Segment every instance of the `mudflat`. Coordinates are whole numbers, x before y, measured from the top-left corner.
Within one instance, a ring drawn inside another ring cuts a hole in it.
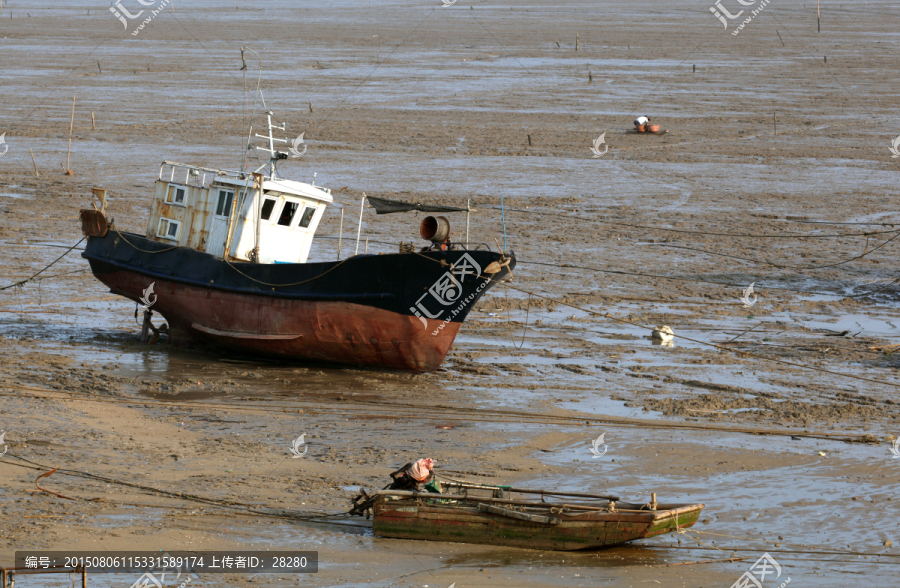
[[[822,5],[819,33],[815,5],[782,2],[706,5],[565,1],[544,5],[495,0],[453,3],[170,1],[141,30],[135,21],[77,1],[21,3],[13,0],[0,13],[3,58],[0,163],[0,288],[25,280],[64,254],[82,238],[78,216],[96,185],[110,195],[109,214],[121,231],[145,232],[153,186],[163,159],[227,169],[259,165],[256,151],[245,159],[247,135],[271,108],[290,142],[303,132],[307,153],[279,164],[281,176],[330,187],[336,199],[320,226],[311,261],[352,256],[362,195],[472,207],[470,240],[516,251],[514,280],[493,290],[470,314],[441,370],[419,375],[271,362],[167,344],[140,345],[134,304],[108,293],[91,275],[77,246],[34,279],[0,293],[0,508],[0,563],[11,566],[15,550],[317,550],[318,574],[202,575],[191,584],[251,586],[731,586],[766,553],[781,567],[761,579],[764,587],[795,583],[838,588],[860,581],[885,586],[896,580],[898,452],[898,331],[896,159],[896,7],[885,1]],[[374,537],[369,520],[344,516],[358,488],[382,488],[390,472],[419,457],[432,457],[443,476],[529,487],[617,494],[625,500],[707,504],[700,522],[689,531],[601,551],[564,553]],[[397,252],[400,241],[417,242],[422,214],[376,215],[365,208],[359,252]],[[138,577],[96,573],[90,586],[130,586]],[[666,134],[631,133],[638,115],[648,115]],[[672,346],[654,345],[650,330],[665,324],[676,333]],[[466,217],[449,214],[455,237],[461,240]],[[308,451],[295,459],[289,448],[301,434]],[[20,576],[21,586],[50,586],[52,580]],[[601,434],[604,455],[590,451]]]

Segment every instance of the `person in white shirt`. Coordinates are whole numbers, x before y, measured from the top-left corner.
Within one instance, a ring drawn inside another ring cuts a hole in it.
[[[641,116],[634,120],[635,127],[639,127],[640,126],[649,124],[650,120],[649,117],[645,116]]]

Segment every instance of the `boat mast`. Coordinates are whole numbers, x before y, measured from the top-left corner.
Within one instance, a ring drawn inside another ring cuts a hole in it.
[[[268,166],[269,168],[269,180],[276,180],[276,161],[289,158],[287,153],[275,150],[274,146],[274,142],[289,143],[287,138],[282,139],[274,137],[273,132],[275,130],[286,131],[286,123],[283,122],[281,126],[277,126],[273,125],[272,120],[273,111],[266,111],[267,119],[268,135],[255,134],[255,137],[268,140],[268,147],[253,146],[258,150],[269,153],[269,160],[254,172],[259,173]]]
[[[286,131],[286,123],[283,122],[281,126],[275,126],[272,122],[273,111],[266,111],[267,119],[268,135],[255,134],[255,137],[268,140],[268,147],[253,146],[257,150],[269,153],[269,160],[254,171],[253,175],[257,180],[257,208],[255,216],[255,243],[253,259],[256,263],[260,263],[261,214],[263,195],[263,183],[265,176],[262,172],[269,167],[269,179],[273,181],[277,180],[276,169],[276,161],[288,158],[288,153],[275,150],[274,142],[289,143],[288,139],[274,138],[273,130]]]

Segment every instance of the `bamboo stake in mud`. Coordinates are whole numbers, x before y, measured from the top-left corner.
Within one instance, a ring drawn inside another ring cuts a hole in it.
[[[101,75],[102,73],[102,71],[99,60],[97,60],[98,70]]]
[[[341,213],[339,233],[339,245],[338,249],[337,258],[339,261],[341,252],[342,244],[342,230],[344,214],[344,210],[345,209],[341,208]]]
[[[579,37],[578,33],[576,33],[575,44],[575,50],[577,53],[579,46]]]
[[[773,121],[774,131],[774,135],[777,136],[777,119],[776,114],[777,113],[773,112]]]
[[[358,249],[360,240],[361,232],[361,226],[366,195],[364,192],[361,200],[359,220],[357,238],[355,254],[356,256],[358,253]]]
[[[66,166],[66,175],[75,175],[72,171],[69,166],[71,146],[71,141],[72,133],[74,122],[75,100],[75,95],[73,95],[73,102],[71,119],[70,124],[70,132],[69,136],[68,145]]]
[[[466,247],[468,247],[469,239],[470,214],[471,212],[470,201],[471,200],[467,199],[467,203],[466,228]]]
[[[94,111],[91,112],[92,124],[92,130],[95,130],[95,124]]]
[[[33,163],[36,178],[37,177],[39,177],[39,173],[37,168],[36,165],[35,159],[33,155],[33,149],[30,148],[31,156]]]
[[[820,0],[817,0],[817,21],[818,31],[820,34],[821,30],[821,23],[820,4]]]

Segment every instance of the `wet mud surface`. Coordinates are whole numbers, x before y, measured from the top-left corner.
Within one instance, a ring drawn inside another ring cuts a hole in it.
[[[419,375],[272,362],[168,344],[140,345],[134,305],[105,291],[75,249],[29,283],[0,291],[0,429],[9,452],[0,459],[0,562],[8,563],[17,549],[118,550],[315,549],[321,556],[317,575],[202,576],[195,584],[250,586],[730,586],[766,551],[783,567],[765,586],[785,582],[837,588],[860,582],[887,586],[896,580],[899,462],[890,451],[900,431],[898,330],[896,163],[887,147],[900,130],[896,109],[896,7],[883,1],[824,6],[821,34],[811,5],[773,2],[735,37],[702,5],[561,2],[552,7],[493,1],[463,4],[237,2],[176,2],[133,38],[106,9],[76,2],[4,4],[0,22],[4,63],[0,127],[9,148],[0,158],[0,288],[24,279],[50,264],[81,238],[78,210],[89,206],[92,185],[110,191],[110,215],[121,230],[145,232],[151,192],[162,159],[240,169],[257,78],[255,57],[242,72],[239,48],[249,45],[263,57],[262,93],[291,138],[304,132],[308,153],[278,165],[284,177],[332,187],[336,204],[325,214],[310,260],[337,258],[341,207],[345,208],[341,256],[352,254],[361,195],[472,206],[471,240],[516,251],[515,280],[490,292],[471,313],[440,371]],[[702,521],[689,531],[596,552],[562,553],[374,537],[368,520],[341,516],[359,487],[381,488],[398,466],[427,455],[446,476],[532,487],[614,493],[633,501],[704,503]],[[396,252],[399,241],[416,241],[421,214],[377,216],[366,209],[360,251]],[[638,114],[647,114],[670,132],[656,137],[626,133]],[[675,330],[673,346],[655,345],[650,334],[658,324]],[[97,574],[90,585],[130,586],[136,578]],[[73,93],[77,101],[68,176],[64,174]],[[37,475],[59,466],[41,485],[75,500],[33,491]],[[609,152],[594,159],[589,148],[604,131]],[[290,443],[303,433],[309,452],[294,460]],[[592,456],[591,442],[603,433],[607,453]],[[455,238],[464,235],[465,217],[450,216]],[[752,282],[757,298],[749,307],[739,299]],[[20,577],[23,585],[50,586],[53,581]]]

